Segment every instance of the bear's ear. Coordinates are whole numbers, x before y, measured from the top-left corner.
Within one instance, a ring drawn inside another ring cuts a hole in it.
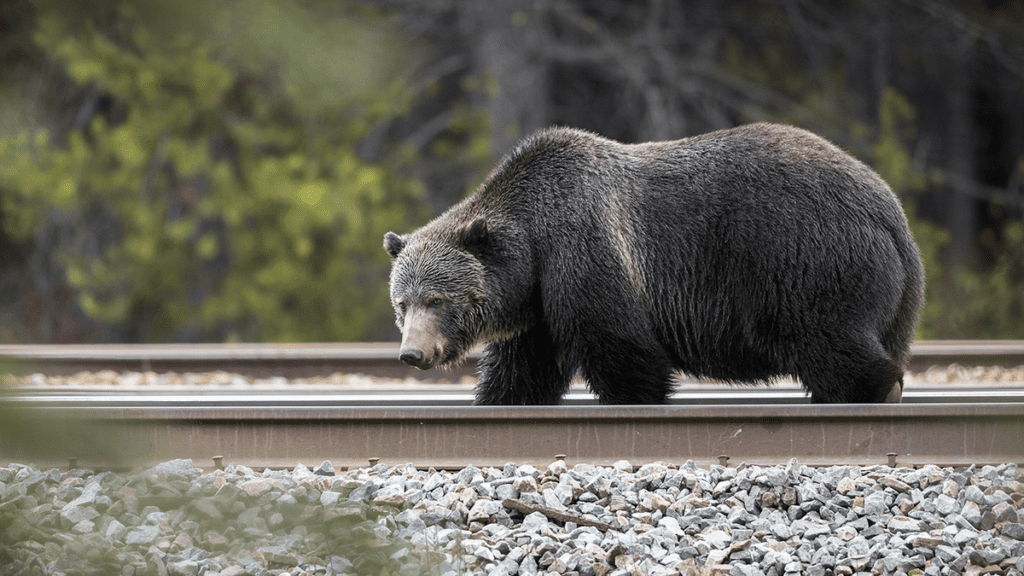
[[[471,252],[479,249],[486,245],[488,241],[487,221],[483,218],[478,218],[459,233],[459,244]]]
[[[394,233],[389,231],[384,236],[383,246],[385,250],[392,258],[396,258],[405,245],[405,241],[401,237]]]

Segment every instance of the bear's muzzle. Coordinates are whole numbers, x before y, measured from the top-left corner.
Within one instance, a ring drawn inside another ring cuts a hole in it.
[[[399,358],[403,362],[414,367],[425,370],[434,367],[440,358],[444,339],[439,330],[439,319],[437,314],[420,306],[411,306],[408,311],[404,320],[402,341]]]

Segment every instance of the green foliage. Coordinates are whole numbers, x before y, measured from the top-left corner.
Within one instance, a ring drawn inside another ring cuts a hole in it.
[[[994,265],[985,269],[946,265],[945,252],[951,238],[948,230],[916,216],[916,205],[910,198],[941,178],[937,175],[926,175],[915,169],[911,161],[909,146],[915,136],[914,123],[915,111],[909,101],[893,87],[888,87],[883,94],[879,108],[879,134],[872,151],[872,163],[881,176],[902,196],[912,231],[921,251],[926,273],[926,296],[917,331],[917,338],[956,338],[968,335],[973,338],[1024,338],[1024,247],[1024,222],[1017,220],[1008,221],[1003,228],[1001,242]]]
[[[1024,221],[1017,220],[1008,222],[1002,230],[1002,245],[997,258],[990,270],[982,273],[963,267],[956,267],[951,270],[951,278],[942,288],[941,298],[946,305],[937,332],[944,337],[953,337],[958,334],[971,334],[974,338],[997,339],[1024,339],[1024,244]]]
[[[908,100],[895,88],[887,87],[883,92],[879,106],[879,121],[878,132],[871,149],[871,163],[879,174],[902,199],[912,233],[919,247],[925,271],[925,305],[922,310],[917,329],[917,338],[930,338],[934,336],[945,314],[936,289],[942,282],[943,249],[949,244],[950,234],[947,230],[917,216],[917,206],[911,197],[925,189],[928,179],[913,167],[908,143],[916,136],[914,128],[915,110]],[[865,137],[870,132],[863,130]]]
[[[927,182],[925,177],[913,167],[907,143],[916,137],[914,122],[916,113],[911,103],[896,88],[889,86],[883,91],[879,108],[879,131],[872,150],[872,163],[874,168],[890,186],[894,190],[907,193],[922,191]]]
[[[383,231],[404,229],[424,218],[422,183],[400,174],[415,157],[408,153],[370,163],[356,149],[376,125],[408,107],[409,90],[401,80],[384,81],[374,70],[390,68],[394,55],[374,61],[359,51],[347,53],[323,35],[341,31],[313,25],[311,13],[297,9],[297,21],[278,13],[279,22],[318,31],[310,66],[326,65],[329,71],[319,75],[306,68],[275,74],[267,45],[259,57],[245,57],[246,50],[213,49],[184,33],[153,32],[127,9],[119,15],[128,24],[129,38],[111,39],[89,25],[75,29],[55,10],[41,15],[35,41],[76,83],[113,99],[124,114],[96,114],[83,129],[71,131],[62,142],[43,129],[0,139],[0,181],[7,234],[26,241],[45,218],[61,222],[83,236],[61,257],[69,282],[78,289],[80,307],[92,317],[123,327],[138,340],[161,340],[188,330],[210,339],[292,341],[361,339],[375,327],[392,322],[386,291],[387,259],[379,247]],[[97,227],[97,218],[114,240],[101,242],[85,233]],[[271,17],[243,1],[250,14]]]

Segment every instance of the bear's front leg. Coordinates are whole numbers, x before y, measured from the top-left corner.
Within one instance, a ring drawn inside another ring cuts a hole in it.
[[[476,405],[557,405],[570,386],[572,371],[563,371],[556,353],[556,348],[546,328],[541,324],[511,338],[492,342],[486,347],[484,355],[479,364],[480,376],[476,391]]]

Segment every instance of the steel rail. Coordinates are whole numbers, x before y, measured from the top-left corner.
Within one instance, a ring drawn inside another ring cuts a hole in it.
[[[398,359],[398,343],[375,343],[173,344],[0,345],[0,357],[24,371],[38,371],[50,375],[71,375],[81,371],[192,372],[226,371],[250,377],[281,376],[293,378],[339,372],[398,378],[413,377],[458,377],[472,372],[475,361],[447,374],[437,370],[424,372],[402,364]]]
[[[15,391],[1,397],[18,406],[43,408],[154,407],[245,407],[262,408],[303,406],[344,407],[466,407],[474,405],[474,394],[468,391],[434,390],[425,389],[403,390],[385,387],[374,391],[333,389],[323,391],[311,388],[295,391],[238,390],[230,391],[211,389],[184,392],[173,390],[156,391],[120,390],[71,392],[64,390],[53,391],[34,389]],[[670,397],[667,404],[686,406],[714,406],[741,405],[754,406],[811,404],[804,390],[794,387],[780,388],[750,388],[719,385],[675,391]],[[939,404],[1024,403],[1024,388],[922,388],[907,388],[903,395],[903,404]],[[560,406],[596,406],[600,404],[591,392],[578,390],[567,393]]]
[[[0,416],[16,414],[22,426],[45,432],[46,451],[11,434],[0,438],[0,461],[65,462],[72,456],[85,466],[147,465],[175,458],[190,458],[198,465],[211,467],[213,456],[252,467],[291,467],[299,463],[314,466],[326,458],[339,467],[365,466],[372,457],[392,465],[409,462],[422,467],[499,466],[509,461],[545,465],[561,454],[569,461],[605,465],[624,458],[638,465],[650,461],[716,463],[723,454],[733,463],[776,464],[795,458],[808,465],[886,464],[892,456],[901,465],[1024,462],[1024,401],[999,398],[970,403],[938,401],[897,405],[734,404],[642,406],[605,406],[579,405],[532,407],[420,406],[349,406],[320,401],[311,394],[304,399],[269,395],[256,401],[225,402],[223,398],[198,396],[165,404],[109,399],[63,398],[56,401],[6,399],[0,406]]]
[[[340,372],[399,378],[430,378],[451,380],[474,375],[479,349],[471,352],[466,364],[447,372],[436,370],[420,371],[398,362],[398,343],[379,343],[227,344],[194,344],[84,345],[0,345],[0,358],[24,371],[37,371],[52,375],[69,375],[80,371],[197,372],[224,370],[252,377],[271,376],[300,377]],[[918,341],[912,344],[909,370],[920,373],[933,365],[959,364],[973,366],[1024,366],[1024,341]]]
[[[563,406],[489,408],[468,406],[471,396],[465,392],[411,396],[407,391],[339,394],[336,389],[299,394],[261,396],[248,389],[231,394],[205,389],[155,399],[135,393],[42,393],[39,389],[0,400],[0,461],[64,462],[72,456],[95,466],[153,463],[173,458],[189,458],[208,467],[214,456],[252,466],[289,466],[329,459],[342,466],[364,465],[369,458],[428,466],[500,465],[507,461],[545,464],[561,453],[571,460],[604,465],[623,458],[639,463],[656,460],[713,463],[724,453],[734,462],[779,463],[794,457],[807,464],[884,463],[894,453],[901,464],[1024,463],[1024,406],[1018,390],[906,389],[903,406],[812,406],[799,388],[769,390],[718,386],[680,389],[669,406],[597,407],[589,394],[570,394]],[[297,377],[337,372],[354,372],[391,377],[454,378],[473,373],[474,358],[456,374],[417,371],[398,363],[396,344],[331,344],[233,345],[188,345],[0,346],[0,360],[5,371],[39,371],[52,375],[89,371],[231,371],[254,377],[265,375]],[[948,364],[1014,366],[1024,364],[1024,342],[925,342],[914,343],[911,369]],[[18,431],[30,431],[42,442],[32,442]]]

